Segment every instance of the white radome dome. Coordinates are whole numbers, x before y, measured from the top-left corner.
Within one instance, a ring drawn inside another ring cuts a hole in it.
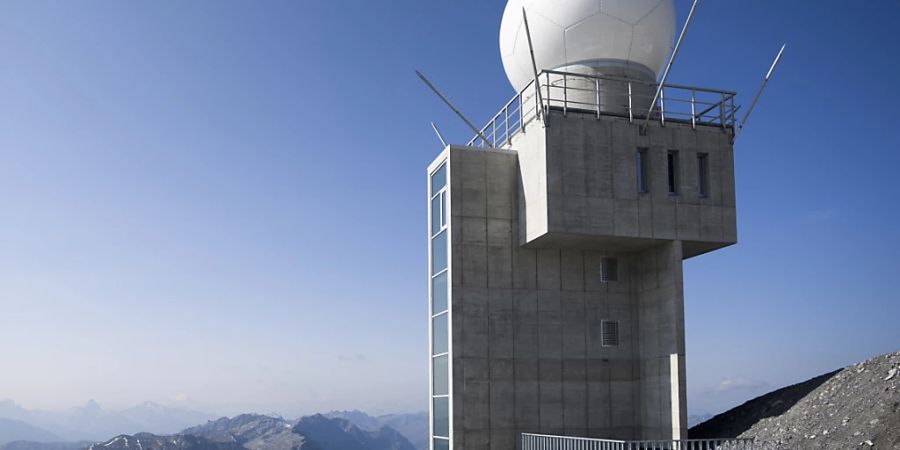
[[[587,71],[598,73],[627,74],[655,81],[666,64],[673,45],[675,22],[674,0],[509,0],[503,16],[500,32],[500,47],[503,64],[509,80],[517,91],[523,88],[535,78],[522,15],[523,6],[527,12],[538,69]]]

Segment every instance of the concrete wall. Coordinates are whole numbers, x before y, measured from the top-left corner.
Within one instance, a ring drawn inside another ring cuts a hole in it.
[[[523,180],[521,204],[524,233],[519,238],[523,245],[611,248],[625,250],[640,250],[667,240],[685,241],[685,258],[736,243],[733,149],[730,141],[731,131],[715,127],[692,128],[689,124],[669,123],[664,127],[654,122],[649,124],[646,135],[641,135],[638,125],[623,118],[605,117],[600,121],[592,114],[570,113],[565,117],[558,111],[551,111],[549,128],[542,128],[536,123],[529,127],[526,134],[516,136],[512,145],[519,153]],[[647,148],[649,160],[649,193],[637,193],[635,152],[640,148]],[[666,156],[669,150],[680,151],[679,195],[673,196],[668,193]],[[697,189],[697,153],[707,153],[709,160],[709,195],[701,198]]]
[[[629,439],[670,437],[683,431],[685,413],[683,363],[684,359],[683,298],[681,287],[681,242],[668,240],[637,251],[619,251],[590,248],[521,246],[519,236],[528,233],[521,227],[523,186],[529,183],[527,172],[519,167],[522,154],[508,151],[450,148],[452,279],[453,436],[455,449],[515,449],[521,432]],[[620,321],[620,347],[601,347],[600,322],[603,318]],[[600,283],[601,257],[619,257],[619,281]],[[675,358],[676,390],[672,390],[672,354]]]
[[[682,260],[736,242],[733,152],[728,129],[651,123],[644,135],[626,119],[552,111],[549,129],[534,121],[512,140],[513,151],[449,147],[451,250],[452,429],[454,448],[470,450],[508,450],[516,448],[522,432],[622,439],[676,439],[686,437],[686,389]],[[666,155],[669,150],[679,150],[679,196],[668,193]],[[649,193],[637,192],[635,151],[647,148]],[[620,346],[601,347],[600,321],[606,319],[619,321]],[[702,198],[697,190],[697,153],[709,155],[709,195]],[[601,258],[616,257],[619,261],[619,281],[600,282]]]

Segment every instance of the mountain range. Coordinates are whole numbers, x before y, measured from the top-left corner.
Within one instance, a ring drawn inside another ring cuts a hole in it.
[[[189,428],[175,435],[162,436],[146,433],[131,435],[120,435],[106,441],[88,446],[86,450],[415,450],[411,443],[397,431],[385,426],[375,431],[363,430],[346,420],[318,415],[304,417],[294,423],[278,417],[248,414],[229,418],[223,418],[198,426]],[[20,448],[14,450],[47,450],[34,448]]]
[[[0,404],[0,450],[81,450],[92,446],[116,449],[136,448],[146,450],[245,448],[249,450],[327,450],[334,447],[343,450],[420,450],[428,448],[428,413],[394,414],[373,417],[359,411],[334,411],[325,415],[314,415],[291,421],[275,416],[251,414],[215,419],[209,414],[164,406],[150,402],[122,410],[107,410],[91,400],[86,405],[59,412],[26,409],[10,400],[2,400]]]
[[[160,434],[173,434],[185,428],[215,418],[208,414],[176,408],[168,407],[149,402],[130,408],[116,411],[104,409],[93,400],[82,406],[58,412],[26,409],[10,400],[1,400],[0,405],[0,418],[24,423],[36,429],[43,430],[44,436],[37,436],[26,440],[41,442],[78,441],[97,441],[114,435],[146,432]],[[18,439],[7,439],[0,433],[0,444]]]

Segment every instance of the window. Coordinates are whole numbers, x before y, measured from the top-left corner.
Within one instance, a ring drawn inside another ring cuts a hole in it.
[[[447,230],[446,229],[432,239],[432,275],[437,274],[446,269],[447,269],[448,249],[447,234]]]
[[[618,281],[618,262],[617,258],[605,257],[601,259],[601,282],[605,283]]]
[[[443,189],[446,185],[446,163],[433,173],[431,180],[431,195],[434,196]]]
[[[444,355],[433,358],[433,395],[436,396],[449,395],[449,375],[448,356]]]
[[[449,440],[445,438],[435,438],[433,444],[433,449],[436,450],[449,450]]]
[[[700,197],[709,197],[709,159],[708,154],[700,153],[697,159],[697,166],[698,170],[697,177],[697,186]]]
[[[637,189],[638,193],[648,193],[647,176],[647,149],[639,149],[636,153],[636,171]]]
[[[445,397],[436,397],[433,401],[433,436],[449,437],[449,398]]]
[[[446,271],[436,276],[432,279],[432,314],[436,315],[448,310],[448,292],[447,273]]]
[[[669,151],[667,155],[668,183],[668,191],[670,195],[678,195],[678,189],[679,179],[678,175],[679,171],[678,156],[678,151]]]
[[[449,349],[448,342],[449,338],[448,321],[448,314],[446,313],[434,318],[432,331],[433,337],[433,355],[439,355],[447,353]]]
[[[603,320],[601,323],[601,347],[615,347],[619,346],[619,325],[617,321],[607,320]]]

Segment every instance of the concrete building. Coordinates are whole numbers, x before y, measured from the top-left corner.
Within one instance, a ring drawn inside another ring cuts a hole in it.
[[[468,145],[447,146],[428,168],[430,291],[429,307],[432,449],[511,450],[520,445],[522,433],[632,440],[686,438],[686,407],[683,260],[733,244],[737,240],[733,162],[734,92],[668,85],[656,110],[648,115],[657,80],[621,65],[577,68],[565,61],[540,66],[566,69],[542,71],[537,84],[533,78]]]

